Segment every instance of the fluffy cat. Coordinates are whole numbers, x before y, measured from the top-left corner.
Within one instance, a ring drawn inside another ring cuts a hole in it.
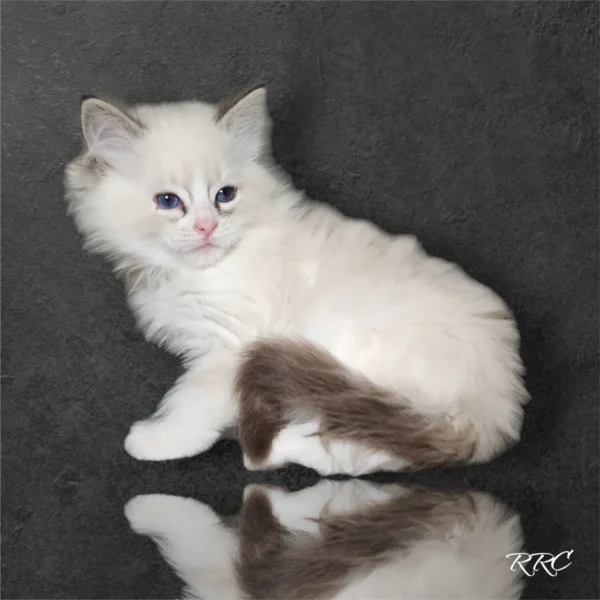
[[[208,450],[226,429],[237,425],[247,468],[267,470],[293,461],[315,469],[322,474],[341,473],[356,475],[379,470],[410,470],[434,465],[485,462],[518,440],[527,394],[523,384],[518,331],[509,309],[497,295],[449,262],[427,255],[413,236],[389,234],[365,221],[346,218],[333,208],[308,199],[292,185],[270,158],[270,125],[265,88],[258,88],[227,104],[213,105],[196,101],[122,107],[94,98],[83,99],[81,113],[86,151],[66,168],[66,188],[71,213],[90,250],[106,255],[126,282],[129,303],[146,337],[183,357],[187,369],[150,418],[133,424],[124,446],[129,454],[140,460],[178,459]]]
[[[523,587],[523,576],[519,569],[512,570],[509,555],[520,551],[523,543],[519,518],[491,496],[477,492],[447,492],[354,480],[339,482],[323,480],[315,486],[295,493],[267,486],[246,487],[241,513],[233,518],[220,519],[208,506],[192,499],[158,494],[137,496],[126,505],[125,513],[133,530],[155,540],[163,556],[186,584],[185,598],[243,599],[285,598],[291,600],[343,598],[348,599],[474,599],[495,598],[507,600],[519,598]]]

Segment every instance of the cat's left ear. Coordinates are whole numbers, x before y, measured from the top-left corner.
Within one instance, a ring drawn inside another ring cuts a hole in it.
[[[217,107],[216,119],[220,126],[232,134],[234,143],[239,150],[243,151],[244,157],[250,160],[256,160],[270,151],[271,121],[268,112],[266,86],[262,86],[254,88],[230,101],[222,103]]]
[[[141,124],[124,110],[115,105],[95,97],[83,97],[81,107],[81,121],[82,131],[90,154],[95,156],[114,167],[118,167],[126,154],[130,151],[135,139],[140,136],[142,129]]]

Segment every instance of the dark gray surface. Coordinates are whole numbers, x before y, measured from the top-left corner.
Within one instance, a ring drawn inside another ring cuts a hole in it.
[[[121,289],[102,260],[84,254],[62,198],[62,168],[79,148],[78,103],[81,93],[110,92],[133,102],[194,98],[215,100],[257,77],[271,80],[270,106],[275,119],[275,153],[301,188],[352,215],[370,218],[391,232],[416,232],[429,250],[457,262],[503,295],[519,317],[532,401],[528,407],[522,444],[487,466],[414,475],[410,479],[442,486],[472,487],[494,492],[521,513],[530,552],[574,550],[573,565],[554,579],[542,574],[528,581],[527,598],[598,598],[598,3],[398,3],[2,2],[2,595],[6,598],[173,598],[179,585],[150,542],[130,533],[122,513],[123,504],[136,493],[166,492],[193,496],[228,514],[239,506],[244,482],[259,478],[244,472],[237,446],[230,441],[195,459],[163,464],[139,464],[123,453],[122,442],[131,422],[150,413],[179,372],[178,362],[142,340],[126,308]],[[297,488],[316,480],[311,472],[296,468],[267,477]]]

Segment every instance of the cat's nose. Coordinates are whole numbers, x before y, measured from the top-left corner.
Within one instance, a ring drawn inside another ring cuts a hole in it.
[[[218,225],[217,221],[212,219],[199,219],[195,221],[193,226],[194,230],[205,237],[205,238],[209,238],[216,229]]]

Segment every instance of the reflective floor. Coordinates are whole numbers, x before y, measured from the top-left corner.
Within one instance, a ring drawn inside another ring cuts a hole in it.
[[[284,598],[297,599],[330,598],[382,599],[397,598],[520,598],[527,568],[534,568],[522,552],[523,540],[519,517],[499,500],[486,493],[440,491],[420,486],[375,483],[357,480],[341,481],[324,480],[311,487],[292,493],[271,485],[250,485],[245,488],[242,507],[237,515],[222,518],[207,505],[191,498],[160,494],[138,495],[126,504],[125,513],[132,531],[153,539],[165,560],[181,580],[182,593],[188,598]],[[562,562],[553,566],[560,570],[568,563],[568,557],[562,557]]]

